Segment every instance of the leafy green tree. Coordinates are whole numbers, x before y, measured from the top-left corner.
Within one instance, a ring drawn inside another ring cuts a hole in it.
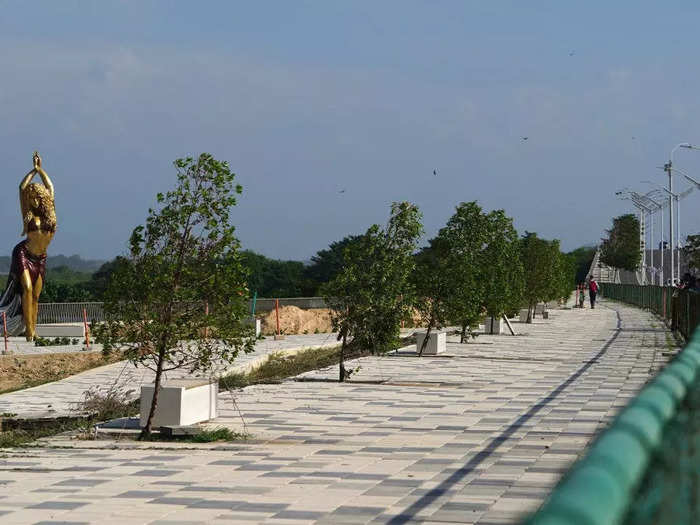
[[[131,235],[128,264],[118,264],[111,276],[105,299],[106,322],[99,327],[96,334],[108,352],[114,345],[127,346],[126,355],[135,364],[143,365],[155,371],[155,389],[143,436],[150,434],[163,372],[183,368],[191,372],[209,370],[218,362],[230,363],[242,351],[253,351],[253,331],[242,322],[246,314],[246,277],[239,251],[239,243],[229,222],[229,212],[241,190],[227,164],[205,153],[196,158],[176,159],[177,185],[173,191],[157,195],[159,210],[150,209],[145,225],[137,226]]]
[[[696,270],[700,271],[700,234],[696,234],[694,235],[688,235],[686,241],[684,249],[684,253],[688,261],[689,268],[693,268]]]
[[[572,257],[576,268],[575,283],[580,283],[585,281],[587,277],[597,249],[597,246],[585,246],[575,249],[567,254]]]
[[[291,261],[275,260],[249,250],[244,250],[241,254],[241,261],[248,272],[248,287],[251,292],[256,291],[259,297],[294,297],[307,296],[313,293],[315,286],[306,282],[304,275],[305,268],[303,263],[299,261]]]
[[[446,260],[447,264],[446,275],[450,283],[450,290],[446,298],[447,316],[461,326],[460,342],[466,342],[468,332],[472,326],[478,322],[482,313],[485,296],[484,274],[490,262],[486,257],[485,250],[489,238],[487,216],[476,202],[459,203],[454,214],[440,232],[440,236],[449,244],[449,255]]]
[[[613,228],[607,231],[608,237],[603,240],[601,251],[601,261],[605,264],[617,268],[633,271],[637,270],[641,261],[640,240],[640,228],[639,221],[635,215],[631,214],[627,214],[613,218]]]
[[[454,275],[451,271],[450,264],[451,255],[449,242],[444,236],[438,235],[435,239],[429,240],[429,245],[421,250],[416,257],[416,265],[411,277],[414,294],[414,305],[427,329],[425,338],[418,354],[422,354],[428,342],[433,328],[439,328],[447,323],[449,314],[448,301],[455,283],[450,279]]]
[[[305,268],[304,273],[305,278],[314,286],[313,294],[317,294],[323,284],[331,281],[344,268],[344,257],[345,249],[352,246],[355,243],[359,242],[360,236],[356,235],[349,235],[338,241],[332,242],[327,249],[323,249],[317,252],[311,259],[311,263]]]
[[[552,261],[550,255],[550,250],[547,241],[539,238],[535,232],[525,232],[520,242],[520,255],[524,270],[524,299],[526,300],[528,307],[527,323],[531,323],[535,305],[547,295],[548,283],[548,277],[551,271],[551,267]]]
[[[520,258],[518,235],[513,225],[512,219],[506,216],[504,210],[494,210],[486,215],[486,238],[483,256],[484,261],[482,277],[484,288],[484,295],[483,306],[489,316],[493,319],[498,319],[507,312],[518,308],[523,294],[523,267]]]
[[[406,314],[411,303],[412,292],[408,278],[414,267],[413,253],[422,232],[421,215],[416,206],[406,202],[392,204],[390,220],[384,229],[375,224],[355,242],[345,247],[343,255],[344,265],[341,272],[322,289],[331,308],[334,327],[339,333],[338,338],[342,341],[339,372],[339,381],[344,381],[346,374],[344,359],[348,342],[358,347],[376,353],[396,347],[399,340],[400,321]]]

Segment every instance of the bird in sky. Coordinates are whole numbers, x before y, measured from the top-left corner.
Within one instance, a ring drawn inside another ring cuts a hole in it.
[[[434,174],[436,177],[437,173],[437,172],[434,168],[433,172],[433,176]]]
[[[527,141],[529,137],[527,136],[523,136],[522,139],[523,141]]]
[[[343,189],[338,192],[341,194],[345,193],[345,191],[347,190]]]
[[[574,52],[573,50],[569,52],[569,56],[574,56],[575,54],[575,50]]]

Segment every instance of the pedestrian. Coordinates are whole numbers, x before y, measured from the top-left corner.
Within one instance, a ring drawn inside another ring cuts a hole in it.
[[[584,308],[585,294],[585,288],[583,282],[580,286],[579,299],[579,308],[583,309]]]
[[[589,283],[589,295],[591,307],[593,310],[595,307],[595,302],[598,291],[598,285],[596,281],[595,281],[593,277],[591,277]]]

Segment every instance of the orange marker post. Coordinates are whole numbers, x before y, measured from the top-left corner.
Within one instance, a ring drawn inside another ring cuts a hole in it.
[[[8,355],[8,337],[6,319],[6,313],[4,310],[2,313],[3,324],[4,342],[4,353]]]
[[[90,347],[90,340],[89,327],[88,327],[86,310],[87,309],[83,308],[84,327],[85,339],[86,347],[89,351]]]
[[[277,334],[279,337],[280,333],[280,329],[279,312],[279,301],[277,298],[275,303],[276,317],[276,322]]]

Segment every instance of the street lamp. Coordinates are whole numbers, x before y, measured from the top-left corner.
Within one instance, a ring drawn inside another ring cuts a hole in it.
[[[664,171],[668,172],[669,182],[669,189],[668,187],[669,199],[670,239],[673,243],[673,232],[674,228],[673,219],[673,189],[672,180],[673,160],[673,155],[676,150],[680,148],[695,150],[700,150],[700,148],[694,146],[686,142],[678,144],[671,150],[668,163],[664,164]],[[674,285],[674,251],[672,246],[671,253],[671,284]],[[678,259],[678,273],[680,274],[680,262]],[[679,252],[678,257],[680,260],[680,241],[678,247]]]
[[[651,242],[653,248],[653,220],[652,215],[654,210],[645,199],[646,197],[626,188],[622,190],[614,193],[622,199],[631,201],[633,205],[639,210],[640,218],[640,250],[642,254],[642,284],[646,284],[647,265],[646,264],[646,245],[645,212],[648,213],[652,222],[652,233]],[[653,267],[653,251],[652,253],[652,269]]]
[[[654,190],[648,193],[643,196],[657,208],[653,211],[659,211],[660,223],[660,259],[661,261],[658,269],[654,267],[654,250],[655,248],[653,240],[653,215],[651,218],[651,232],[652,238],[650,242],[652,246],[651,257],[651,264],[654,269],[654,273],[658,273],[658,284],[663,286],[664,270],[664,248],[663,233],[664,229],[663,220],[663,215],[662,211],[665,206],[663,202],[663,195],[658,190]],[[643,182],[658,186],[656,183],[649,181],[640,181]]]

